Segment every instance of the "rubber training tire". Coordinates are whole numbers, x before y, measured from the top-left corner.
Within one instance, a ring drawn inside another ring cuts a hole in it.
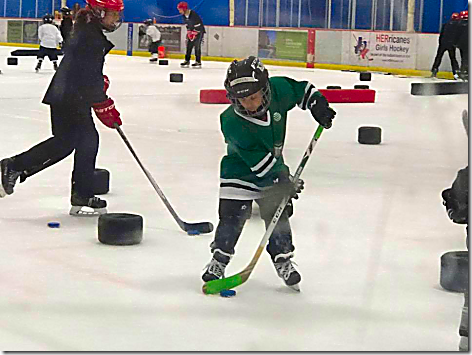
[[[465,292],[469,287],[468,276],[469,272],[468,251],[453,251],[445,253],[441,257],[440,284],[445,290],[456,292]]]
[[[331,85],[332,86],[327,86],[326,89],[341,89],[341,86]]]
[[[141,243],[143,236],[143,220],[142,216],[128,213],[107,213],[99,216],[98,223],[98,239],[101,243],[109,245],[133,245]]]
[[[378,127],[362,126],[364,127],[359,127],[358,132],[358,142],[361,144],[368,144],[373,145],[382,143],[381,142],[381,129],[382,128]]]
[[[94,172],[93,185],[94,196],[95,195],[101,195],[106,194],[110,191],[109,190],[110,172],[105,169],[96,168]]]
[[[360,75],[360,81],[371,81],[371,73],[369,72],[361,72]]]
[[[183,74],[181,73],[171,73],[170,76],[170,82],[183,82]]]
[[[354,85],[354,89],[369,89],[369,85]]]

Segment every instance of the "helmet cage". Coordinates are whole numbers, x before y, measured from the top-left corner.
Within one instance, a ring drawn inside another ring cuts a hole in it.
[[[269,81],[269,75],[267,70],[257,57],[251,56],[241,61],[234,60],[228,69],[224,85],[227,92],[227,97],[231,102],[236,113],[245,118],[258,118],[264,116],[268,109],[271,101],[271,91]],[[254,111],[250,111],[245,108],[238,99],[248,97],[260,91],[262,94],[262,104]]]
[[[260,118],[264,116],[268,110],[270,105],[271,99],[271,91],[269,82],[267,81],[263,88],[260,90],[262,94],[262,104],[254,111],[250,111],[243,106],[239,100],[239,98],[234,96],[228,91],[227,93],[227,97],[231,102],[232,106],[236,113],[244,118],[248,119],[253,118]],[[248,94],[246,97],[251,95],[255,93]]]

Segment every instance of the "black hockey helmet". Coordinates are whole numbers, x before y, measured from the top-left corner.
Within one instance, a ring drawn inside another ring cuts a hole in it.
[[[61,11],[63,15],[69,16],[71,13],[71,9],[66,6],[64,7],[63,7],[59,10]]]
[[[269,107],[271,98],[269,79],[269,75],[267,70],[257,57],[250,56],[247,58],[239,61],[235,60],[231,63],[227,71],[227,75],[224,84],[228,98],[231,102],[236,112],[243,117],[259,117],[265,115]],[[263,97],[262,104],[255,112],[250,112],[242,106],[238,99],[250,96],[261,90]]]
[[[147,19],[142,22],[146,25],[151,25],[153,24],[153,20],[151,19]]]
[[[44,15],[42,19],[43,21],[43,23],[48,24],[52,24],[54,19],[55,18],[51,15],[49,14],[45,14],[47,15]]]

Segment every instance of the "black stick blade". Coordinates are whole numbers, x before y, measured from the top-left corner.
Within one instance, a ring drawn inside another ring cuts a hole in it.
[[[192,223],[185,223],[184,221],[184,230],[190,235],[196,235],[210,233],[212,232],[214,228],[212,223],[208,222]]]

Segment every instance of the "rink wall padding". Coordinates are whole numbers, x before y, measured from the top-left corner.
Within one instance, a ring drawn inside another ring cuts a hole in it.
[[[229,61],[257,54],[265,64],[338,70],[346,69],[375,72],[390,72],[394,74],[414,76],[424,76],[428,75],[436,53],[439,35],[402,32],[318,29],[308,28],[266,28],[235,26],[206,26],[207,30],[202,47],[203,60]],[[142,23],[125,23],[116,31],[106,35],[115,45],[112,54],[127,54],[149,56],[148,49],[139,35],[139,27]],[[186,45],[186,32],[184,24],[157,24],[160,28],[173,33],[168,39],[166,50],[168,58],[182,58]],[[18,26],[18,22],[28,23],[41,20],[35,19],[1,18],[0,23],[0,45],[23,46],[38,46],[31,38],[27,44],[23,37],[13,36],[14,31],[9,31],[9,22]],[[452,79],[450,59],[445,55],[439,69],[438,78]],[[306,47],[306,61],[300,61],[300,48]],[[132,31],[132,39],[128,41],[130,27]],[[306,43],[302,42],[305,35]],[[283,56],[278,55],[283,52]]]

